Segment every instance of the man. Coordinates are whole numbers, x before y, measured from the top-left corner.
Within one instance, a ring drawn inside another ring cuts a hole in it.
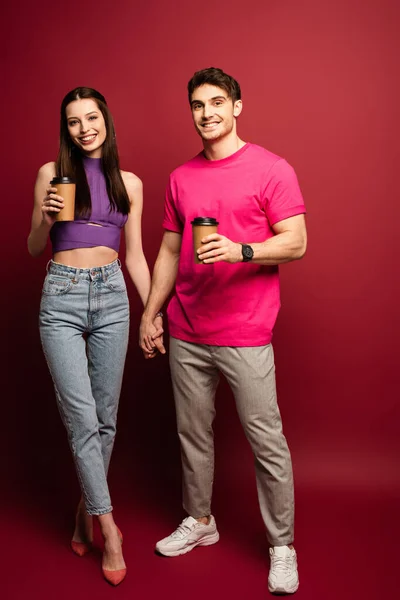
[[[279,264],[302,258],[306,249],[305,208],[295,173],[286,161],[258,146],[242,141],[236,131],[237,120],[242,110],[240,85],[220,69],[210,68],[195,73],[188,85],[189,100],[195,128],[202,139],[204,151],[172,172],[167,189],[163,227],[165,231],[155,267],[151,292],[141,321],[140,344],[147,358],[155,357],[157,350],[165,353],[162,339],[154,326],[155,317],[175,285],[175,292],[168,308],[170,335],[170,362],[183,466],[183,506],[188,515],[174,533],[157,543],[156,550],[167,557],[186,553],[197,546],[214,544],[219,538],[215,520],[211,513],[214,455],[212,423],[215,415],[214,398],[220,371],[224,374],[233,392],[241,422],[254,454],[259,502],[270,545],[271,565],[268,582],[270,592],[293,593],[298,589],[297,561],[293,543],[294,502],[291,458],[284,435],[276,398],[274,361],[271,343],[272,331],[280,307],[278,271]],[[213,217],[218,221],[218,232],[204,237],[197,251],[201,264],[195,264],[191,221],[198,216]]]

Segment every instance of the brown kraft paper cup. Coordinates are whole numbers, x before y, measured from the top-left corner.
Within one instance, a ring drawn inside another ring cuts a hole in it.
[[[201,239],[206,236],[217,232],[218,224],[219,224],[215,218],[209,217],[197,217],[191,222],[192,226],[193,237],[194,257],[194,262],[197,264],[205,264],[198,258],[197,249],[202,246]]]
[[[64,200],[64,207],[55,217],[57,221],[74,221],[75,211],[75,197],[76,185],[74,179],[67,177],[54,177],[50,183],[51,186],[57,188],[57,195],[61,196]]]

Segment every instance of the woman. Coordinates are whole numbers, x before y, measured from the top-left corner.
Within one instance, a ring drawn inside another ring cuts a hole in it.
[[[53,259],[49,263],[42,293],[39,322],[42,345],[54,383],[60,413],[67,430],[82,493],[76,516],[76,524],[71,543],[74,552],[81,557],[91,549],[93,537],[93,515],[97,516],[105,543],[102,564],[104,578],[117,586],[127,574],[122,552],[122,536],[113,519],[111,502],[106,478],[115,436],[117,410],[128,340],[129,320],[129,307],[126,289],[118,258],[121,228],[124,228],[126,247],[126,267],[142,301],[146,303],[150,288],[150,276],[141,241],[142,185],[140,179],[131,173],[120,171],[113,121],[104,97],[96,90],[80,87],[67,94],[61,106],[60,146],[57,160],[40,167],[35,187],[35,200],[28,246],[31,256],[38,256],[44,251],[49,233],[53,247]],[[49,183],[54,176],[73,177],[76,183],[75,221],[56,221],[56,216],[64,207],[63,199]],[[155,324],[162,326],[159,316]]]

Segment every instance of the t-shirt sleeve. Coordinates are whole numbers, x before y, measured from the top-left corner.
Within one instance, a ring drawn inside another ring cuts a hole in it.
[[[263,196],[264,202],[264,208],[269,222],[271,226],[280,221],[299,214],[304,214],[306,211],[303,198],[301,192],[295,171],[284,159],[279,159],[272,167],[268,174],[268,181],[265,187]]]
[[[173,192],[171,178],[170,179],[166,189],[164,209],[164,213],[163,228],[170,231],[181,233],[183,229],[183,225],[180,219],[176,208],[176,204]]]

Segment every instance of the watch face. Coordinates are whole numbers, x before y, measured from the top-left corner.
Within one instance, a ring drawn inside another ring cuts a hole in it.
[[[245,245],[242,245],[242,253],[244,260],[250,260],[254,257],[253,256],[254,253],[252,247],[248,245],[243,244]]]

